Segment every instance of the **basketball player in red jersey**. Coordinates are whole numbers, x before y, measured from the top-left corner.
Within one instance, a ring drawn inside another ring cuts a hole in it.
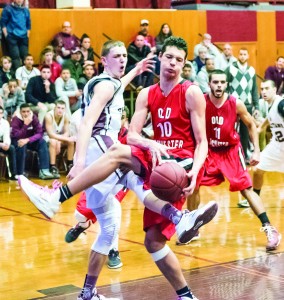
[[[248,112],[244,104],[240,100],[228,95],[225,91],[227,87],[227,81],[226,74],[220,70],[215,70],[209,76],[209,84],[211,92],[205,96],[206,102],[206,130],[209,148],[207,157],[205,163],[205,172],[200,185],[209,186],[219,185],[226,177],[230,183],[230,191],[240,191],[243,196],[248,200],[251,207],[255,214],[259,219],[262,225],[261,230],[266,233],[267,239],[266,251],[276,250],[281,240],[281,234],[271,225],[266,213],[262,200],[252,189],[252,182],[246,166],[239,135],[235,129],[236,123],[239,117],[247,127],[254,147],[254,151],[250,160],[250,164],[254,166],[258,164],[260,155],[257,130],[251,115]],[[198,188],[188,200],[188,207],[192,208],[193,204],[198,205]]]
[[[185,193],[192,193],[201,178],[201,169],[207,154],[208,147],[205,130],[205,103],[203,95],[199,88],[181,78],[181,72],[187,56],[187,44],[182,38],[172,37],[166,40],[159,56],[161,63],[161,70],[160,83],[150,88],[142,89],[136,101],[136,111],[130,122],[128,142],[132,146],[116,143],[111,146],[108,151],[74,178],[72,172],[69,174],[70,182],[59,190],[46,192],[26,179],[22,177],[20,181],[21,187],[32,201],[37,203],[41,211],[44,209],[52,215],[58,211],[60,204],[82,190],[105,179],[110,174],[121,166],[127,167],[143,178],[143,182],[138,176],[128,176],[126,186],[134,191],[146,207],[163,216],[145,211],[144,226],[146,233],[145,244],[148,251],[163,274],[174,288],[180,300],[197,299],[191,292],[186,282],[176,256],[166,244],[167,240],[173,235],[176,229],[178,235],[186,239],[193,237],[199,227],[209,222],[215,215],[217,211],[217,203],[212,201],[203,207],[195,211],[182,213],[179,209],[186,199],[179,201],[173,206],[158,199],[147,189],[148,179],[153,168],[158,164],[162,163],[162,156],[169,158],[171,155],[181,161],[182,164],[193,164],[188,176],[191,180],[190,186],[185,189]],[[154,140],[145,139],[140,134],[149,110],[155,117]],[[186,221],[190,226],[184,227]]]

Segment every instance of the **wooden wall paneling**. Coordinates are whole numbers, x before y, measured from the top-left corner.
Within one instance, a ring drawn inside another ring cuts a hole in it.
[[[276,60],[277,54],[276,34],[275,17],[275,12],[257,12],[257,42],[258,46],[257,48],[258,52],[257,59],[257,67],[259,73],[263,78],[266,68],[271,65],[274,65]]]

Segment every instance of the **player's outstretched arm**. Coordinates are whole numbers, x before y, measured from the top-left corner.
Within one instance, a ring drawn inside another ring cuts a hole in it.
[[[250,160],[250,164],[253,166],[257,165],[259,163],[260,155],[259,142],[257,129],[254,121],[252,117],[241,100],[237,99],[236,105],[237,107],[237,113],[242,121],[246,126],[248,129],[249,135],[254,147],[254,151],[252,155]]]
[[[190,185],[184,189],[186,195],[193,193],[196,185],[197,176],[200,170],[203,165],[207,155],[208,151],[208,144],[206,134],[205,116],[206,104],[205,99],[199,87],[193,85],[189,87],[186,93],[186,107],[189,112],[192,126],[196,144],[194,155],[194,161],[192,169],[188,174],[191,180]]]
[[[146,71],[149,72],[153,72],[153,71],[155,67],[155,61],[152,59],[156,56],[152,55],[138,62],[135,67],[131,70],[124,76],[121,79],[121,81],[124,87],[125,87],[137,76]]]

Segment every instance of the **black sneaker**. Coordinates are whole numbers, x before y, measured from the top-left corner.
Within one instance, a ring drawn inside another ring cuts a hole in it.
[[[59,179],[60,177],[59,171],[57,167],[55,166],[51,166],[50,168],[50,172],[53,176],[54,179]]]
[[[9,178],[9,180],[13,181],[17,181],[18,180],[18,176],[16,175],[11,175]]]
[[[75,225],[77,226],[71,228],[66,234],[65,237],[65,241],[68,243],[70,243],[76,240],[79,236],[82,233],[90,227],[92,223],[89,219],[87,222],[84,222],[85,224],[87,223],[87,227],[83,227],[79,225],[84,223],[80,222]]]

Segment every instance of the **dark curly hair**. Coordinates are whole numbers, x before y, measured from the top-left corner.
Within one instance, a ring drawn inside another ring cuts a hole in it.
[[[163,54],[168,46],[173,46],[180,50],[181,50],[185,51],[186,55],[185,56],[185,60],[188,54],[188,50],[186,41],[183,38],[179,37],[172,36],[168,38],[165,41],[161,51],[162,53]]]

